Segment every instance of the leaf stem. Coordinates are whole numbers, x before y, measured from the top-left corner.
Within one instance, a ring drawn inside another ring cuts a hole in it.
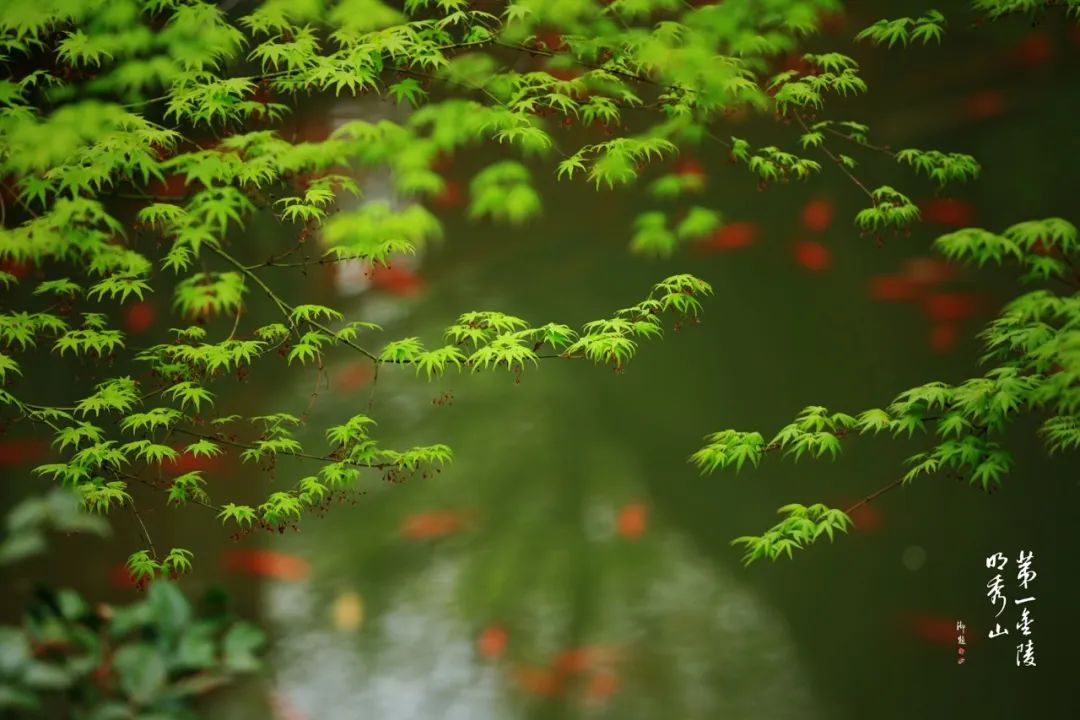
[[[849,515],[853,511],[864,505],[868,504],[880,496],[897,487],[903,484],[903,478],[901,477],[860,500],[844,510],[845,514]]]

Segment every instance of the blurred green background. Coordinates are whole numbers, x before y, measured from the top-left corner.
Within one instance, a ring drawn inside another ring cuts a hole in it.
[[[544,218],[515,229],[468,222],[452,191],[439,204],[448,240],[343,300],[344,283],[322,268],[272,277],[292,301],[335,303],[351,318],[380,322],[386,339],[417,335],[431,343],[462,311],[494,308],[537,322],[579,325],[640,300],[657,279],[690,271],[713,285],[701,324],[667,329],[663,341],[646,343],[622,375],[583,363],[546,362],[521,374],[455,375],[427,384],[405,369],[384,370],[373,399],[378,438],[388,447],[446,442],[457,460],[439,474],[397,485],[367,476],[354,496],[281,536],[255,534],[236,542],[202,507],[172,513],[147,491],[145,516],[159,545],[194,549],[197,571],[181,583],[192,595],[223,585],[241,612],[263,623],[273,637],[264,678],[207,699],[208,718],[357,718],[920,718],[1077,718],[1072,649],[1078,634],[1075,526],[1080,487],[1075,455],[1048,459],[1027,422],[1008,441],[1017,461],[1001,490],[991,496],[944,478],[929,478],[883,496],[858,514],[851,534],[780,561],[743,567],[732,537],[764,531],[787,501],[847,506],[902,474],[902,458],[923,448],[922,440],[850,439],[836,462],[765,461],[759,469],[703,477],[686,461],[706,433],[728,427],[774,433],[807,404],[848,412],[886,405],[899,390],[931,380],[957,382],[978,373],[976,332],[1018,288],[1008,272],[951,268],[929,261],[931,240],[957,222],[997,229],[1022,220],[1059,215],[1075,223],[1079,34],[1058,17],[1036,27],[1017,19],[977,30],[954,26],[945,45],[907,53],[861,48],[857,56],[872,92],[832,107],[830,117],[865,120],[882,144],[973,153],[983,164],[983,178],[944,199],[915,177],[904,189],[923,204],[926,221],[910,236],[878,246],[851,223],[864,198],[830,165],[813,181],[761,191],[719,151],[703,149],[692,159],[709,177],[702,204],[719,209],[735,229],[662,261],[628,253],[632,220],[645,194],[593,193],[575,182],[544,186]],[[112,540],[57,537],[45,560],[4,568],[2,612],[13,619],[36,582],[75,586],[93,600],[135,598],[116,569],[141,539],[129,518],[117,516]],[[1013,636],[987,639],[994,612],[986,596],[986,555],[1034,550],[1034,631],[1038,668],[1017,668]],[[369,366],[339,351],[331,357],[310,414],[307,442],[317,447],[322,429],[366,408],[371,390]],[[235,392],[240,411],[305,410],[317,381],[315,371],[288,372],[263,362]],[[269,483],[287,487],[316,468],[302,461],[280,463],[274,480],[255,469],[222,460],[206,476],[232,498],[258,498]],[[43,487],[27,470],[49,454],[14,428],[4,439],[3,496],[7,503]],[[796,132],[762,118],[733,118],[729,134],[789,144]],[[321,132],[337,116],[383,111],[364,107],[308,108],[294,120],[298,134]],[[848,37],[874,19],[909,9],[902,3],[870,3],[830,28]],[[259,261],[274,225],[265,220],[233,243],[248,260]],[[463,194],[472,173],[497,155],[456,157],[447,177]],[[149,345],[175,322],[161,297],[143,337]],[[242,327],[254,328],[274,311],[252,292]],[[868,158],[860,173],[886,183],[901,174]],[[967,662],[958,666],[955,622],[966,623]]]

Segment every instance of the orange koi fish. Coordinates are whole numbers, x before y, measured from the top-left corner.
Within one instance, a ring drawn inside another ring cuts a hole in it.
[[[423,281],[418,275],[404,268],[389,266],[375,265],[371,271],[371,283],[375,288],[399,297],[410,297],[418,295],[423,289]]]
[[[223,566],[228,572],[241,573],[287,581],[300,581],[307,577],[311,570],[309,563],[301,557],[273,551],[257,549],[228,551],[222,554]]]
[[[407,539],[416,540],[422,540],[442,537],[461,530],[469,524],[472,516],[470,512],[455,510],[438,510],[407,516],[400,529],[401,535]]]
[[[795,243],[792,248],[792,254],[797,264],[804,268],[813,272],[825,271],[830,265],[830,251],[819,242],[804,240]]]
[[[479,635],[477,639],[477,647],[481,656],[487,659],[497,659],[503,655],[507,647],[509,636],[505,627],[500,624],[492,624],[485,628]]]
[[[622,507],[617,515],[616,524],[618,535],[628,539],[633,539],[642,535],[647,527],[648,511],[646,506],[639,502],[632,502]]]
[[[804,228],[813,232],[824,232],[830,226],[833,216],[833,206],[830,200],[823,198],[819,198],[807,202],[803,208],[801,214],[801,221]]]
[[[149,302],[144,301],[132,304],[126,310],[124,316],[124,326],[127,331],[134,334],[144,332],[151,327],[155,318],[155,312],[153,304]]]

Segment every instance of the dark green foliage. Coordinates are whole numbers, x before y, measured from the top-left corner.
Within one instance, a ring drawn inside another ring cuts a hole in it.
[[[47,548],[46,530],[62,533],[89,533],[101,536],[109,533],[109,527],[105,520],[85,511],[78,498],[68,491],[57,488],[40,497],[30,497],[12,507],[6,514],[3,538],[0,542],[0,566],[44,553]]]
[[[151,583],[145,597],[128,606],[91,605],[71,589],[52,593],[28,610],[20,626],[0,627],[0,709],[6,716],[17,711],[28,714],[44,707],[61,708],[65,717],[108,718],[149,717],[181,720],[199,717],[193,710],[196,698],[260,667],[257,655],[265,640],[258,628],[222,614],[198,614],[174,584],[161,580]]]

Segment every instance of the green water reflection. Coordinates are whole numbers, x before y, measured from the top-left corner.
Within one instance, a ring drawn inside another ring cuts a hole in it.
[[[856,718],[870,712],[879,717],[1024,717],[1027,707],[1054,718],[1068,698],[1056,682],[1068,666],[1064,650],[1074,633],[1065,503],[1077,493],[1067,459],[1050,466],[1035,446],[1016,448],[1021,461],[1009,487],[991,498],[946,480],[927,482],[879,500],[871,529],[782,563],[742,568],[729,539],[761,530],[785,501],[846,503],[894,478],[905,452],[887,441],[859,439],[836,464],[768,463],[756,472],[700,478],[685,460],[705,431],[725,427],[774,429],[811,401],[846,409],[881,405],[899,387],[934,377],[962,380],[977,352],[973,342],[944,357],[927,346],[927,324],[915,308],[873,303],[867,296],[867,275],[890,272],[920,244],[877,248],[837,226],[825,239],[836,255],[828,273],[814,275],[795,265],[787,252],[804,194],[781,191],[765,200],[732,187],[716,194],[761,222],[762,243],[735,254],[685,256],[669,262],[637,260],[623,252],[624,206],[584,207],[575,192],[551,190],[548,218],[540,226],[510,233],[451,224],[451,242],[425,259],[432,283],[420,299],[363,298],[354,313],[382,322],[392,337],[416,335],[434,342],[442,328],[464,309],[498,308],[537,322],[579,323],[631,303],[658,277],[684,269],[699,274],[716,287],[703,322],[646,345],[623,375],[577,363],[548,363],[521,376],[452,376],[428,386],[405,371],[383,372],[374,404],[379,438],[389,446],[446,441],[456,450],[454,465],[436,476],[400,485],[370,481],[355,507],[342,507],[283,543],[314,563],[311,581],[298,586],[271,583],[263,592],[264,609],[281,640],[273,658],[279,691],[309,717],[501,717]],[[974,638],[967,666],[956,668],[956,646],[932,631],[961,618],[980,636],[990,619],[982,558],[997,548],[1013,554],[1022,547],[1036,549],[1046,582],[1040,676],[1019,676],[1009,647]],[[320,397],[311,426],[322,427],[367,406],[368,388]],[[353,633],[335,630],[332,607],[343,592],[362,598],[364,622]],[[565,653],[576,648],[615,648],[613,656],[585,671],[556,672]],[[449,531],[432,519],[432,539],[411,538],[409,530],[433,515],[467,518]],[[481,639],[493,624],[506,630],[506,650],[487,658]],[[843,188],[828,188],[842,218],[855,207]],[[627,507],[643,507],[644,521],[625,522]],[[972,278],[961,278],[952,289],[971,290]]]
[[[267,679],[213,705],[210,717],[265,717],[270,693],[280,718],[736,718],[748,720],[895,718],[1077,718],[1071,649],[1077,639],[1075,508],[1080,498],[1075,458],[1046,459],[1027,426],[1011,446],[1018,460],[1000,493],[992,496],[934,477],[881,497],[859,531],[785,561],[742,568],[731,538],[764,530],[786,502],[846,504],[896,478],[904,457],[923,448],[860,437],[833,463],[766,462],[758,471],[702,477],[685,461],[705,433],[727,427],[775,431],[809,403],[846,411],[881,406],[904,387],[935,379],[957,383],[976,370],[975,329],[1016,289],[1006,275],[989,271],[959,276],[947,290],[982,293],[980,315],[960,326],[960,343],[946,355],[928,345],[929,325],[916,305],[872,301],[866,281],[925,254],[940,225],[878,247],[850,230],[863,199],[835,173],[811,184],[759,192],[737,170],[719,172],[705,199],[732,220],[758,222],[758,243],[730,253],[683,252],[669,261],[629,256],[628,229],[640,198],[548,187],[544,220],[513,230],[465,223],[456,210],[447,214],[447,243],[429,249],[419,270],[427,286],[407,300],[373,292],[349,300],[349,317],[382,323],[386,339],[417,335],[431,344],[463,310],[498,309],[538,323],[557,321],[576,326],[642,299],[654,281],[675,272],[692,272],[714,285],[702,322],[644,344],[624,375],[578,362],[547,361],[522,375],[453,375],[429,384],[400,369],[382,372],[373,404],[378,439],[389,448],[443,442],[455,449],[456,461],[437,475],[394,485],[369,476],[354,499],[280,537],[251,537],[234,547],[211,516],[190,509],[178,520],[162,508],[147,509],[167,542],[193,547],[199,560],[191,591],[222,581],[268,624],[274,638]],[[910,65],[865,62],[867,80],[890,113],[876,122],[873,99],[851,110],[898,146],[949,148],[992,159],[979,183],[962,193],[986,228],[1075,211],[1076,130],[1075,45],[1055,26],[1056,63],[1036,71],[1000,69],[989,57],[1005,56],[1017,33],[993,29],[979,54],[963,39]],[[1035,550],[1039,577],[1036,672],[1015,668],[1011,643],[985,638],[993,615],[985,597],[987,554]],[[106,572],[139,537],[122,519],[115,548],[61,541],[53,557],[79,559],[27,572],[82,585],[93,597],[116,596]],[[317,431],[368,407],[370,384],[339,382],[357,360],[337,353],[311,413],[305,447],[321,447]],[[316,376],[259,369],[241,394],[236,412],[304,411]],[[307,559],[312,573],[301,582],[251,581],[222,571],[220,553],[258,544]],[[799,210],[812,197],[827,197],[836,209],[832,228],[813,237],[831,251],[831,267],[815,274],[793,262],[790,246],[802,237]],[[963,120],[957,88],[993,76],[1009,110],[993,119]],[[264,498],[267,478],[260,473],[229,464],[216,475],[231,500]],[[290,300],[339,302],[324,274],[286,285]],[[945,628],[960,618],[970,627],[971,647],[963,668]],[[285,488],[314,468],[283,461],[273,482]],[[253,300],[251,328],[274,317]],[[460,160],[460,177],[490,157]],[[706,153],[698,159],[712,170],[726,161]],[[757,135],[759,128],[735,125],[730,131]]]
[[[646,261],[624,252],[636,200],[551,187],[544,221],[512,232],[466,224],[450,213],[447,245],[430,250],[421,271],[430,284],[419,299],[361,298],[354,312],[385,324],[391,337],[418,335],[430,342],[463,309],[499,309],[538,322],[581,323],[635,302],[655,280],[673,272],[692,271],[715,286],[703,322],[646,345],[623,376],[577,363],[551,363],[522,377],[454,377],[427,386],[401,371],[381,377],[375,406],[379,435],[388,445],[447,441],[458,457],[445,473],[403,485],[371,483],[355,507],[337,509],[283,544],[314,562],[310,582],[264,587],[263,607],[280,640],[274,656],[278,691],[310,717],[807,718],[1059,718],[1076,716],[1069,650],[1076,638],[1074,507],[1079,496],[1075,458],[1045,459],[1035,440],[1016,440],[1017,466],[1002,492],[989,497],[948,480],[930,480],[881,498],[860,532],[789,561],[743,569],[729,539],[765,528],[782,503],[821,501],[841,504],[863,496],[894,478],[911,446],[859,438],[837,463],[770,463],[739,476],[700,477],[685,461],[704,433],[723,427],[776,429],[807,403],[848,410],[882,405],[903,387],[934,379],[957,382],[972,374],[979,348],[970,335],[1016,287],[1004,273],[964,273],[945,290],[981,293],[981,314],[960,327],[960,343],[947,355],[929,347],[929,324],[916,306],[871,301],[866,280],[923,255],[941,225],[880,247],[852,232],[847,221],[862,205],[858,192],[836,180],[760,193],[729,172],[707,196],[731,219],[759,222],[758,244],[726,254],[685,253],[670,261]],[[1070,112],[1039,110],[1042,96],[1077,110],[1077,93],[1061,91],[1076,54],[1051,27],[1060,63],[1034,72],[1000,69],[1013,35],[990,36],[991,51],[961,39],[948,50],[952,71],[939,72],[944,56],[931,54],[921,66],[866,63],[870,82],[906,99],[901,110],[875,121],[873,104],[858,109],[899,147],[951,147],[1016,168],[1008,177],[989,167],[980,183],[962,193],[986,228],[1070,210],[1069,169],[1053,138],[1076,143]],[[1015,668],[1012,644],[987,640],[986,554],[1034,549],[1041,571],[1039,669],[1025,674]],[[829,270],[812,274],[792,261],[791,243],[805,236],[798,215],[806,199],[823,196],[834,203],[838,220],[818,239],[832,252]],[[985,72],[995,73],[1011,110],[989,120],[965,119],[956,88]],[[431,513],[465,512],[469,522],[439,538],[404,538],[403,527]],[[617,648],[598,670],[546,674],[570,648]],[[366,388],[321,399],[312,424],[319,427],[366,406]],[[351,633],[335,630],[332,607],[343,592],[362,598],[363,623]],[[960,668],[948,627],[959,618],[970,627],[968,662]],[[628,506],[646,509],[637,530],[620,533],[620,515]],[[493,654],[483,638],[492,625],[505,631],[505,649]],[[703,165],[718,168],[725,158],[704,156]],[[452,404],[432,404],[449,392]]]

